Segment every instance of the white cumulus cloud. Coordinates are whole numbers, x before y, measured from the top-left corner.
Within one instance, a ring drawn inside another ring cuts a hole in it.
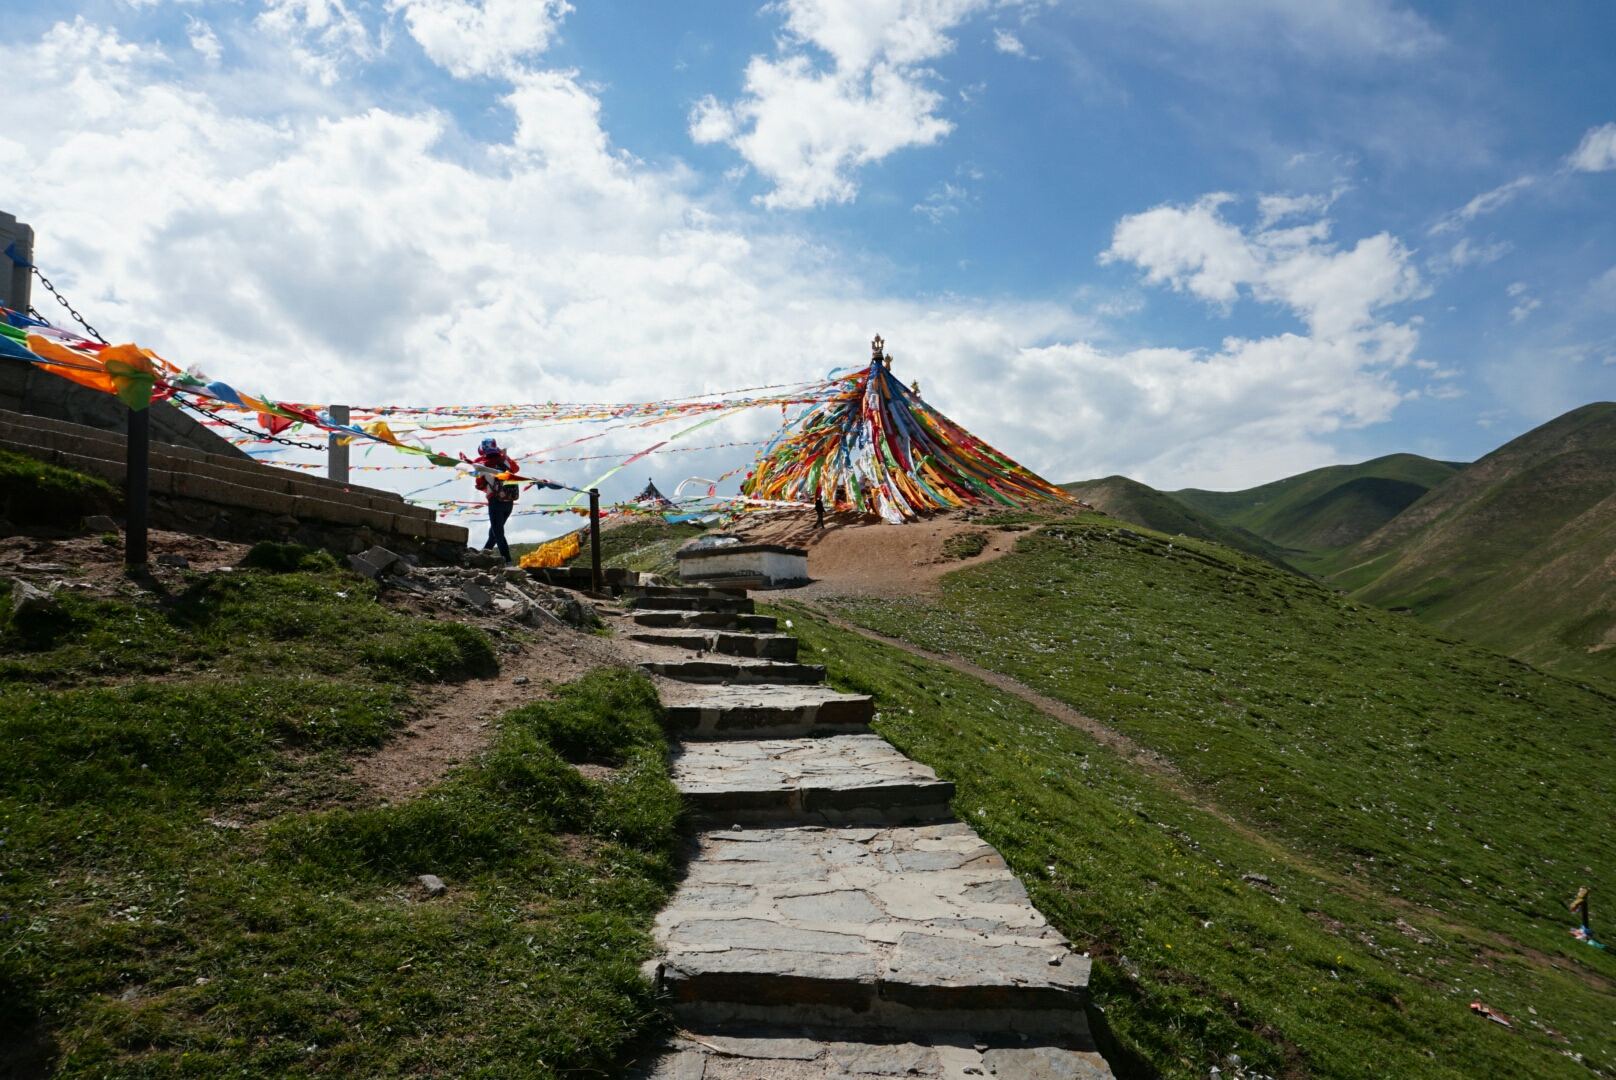
[[[778,59],[754,55],[746,68],[743,98],[727,104],[710,95],[697,103],[690,115],[690,136],[698,143],[728,143],[775,188],[759,200],[770,208],[801,208],[853,200],[858,189],[852,174],[858,168],[906,147],[932,145],[952,131],[952,123],[934,114],[944,98],[926,85],[928,73],[921,65],[950,51],[955,43],[946,33],[986,4],[986,0],[782,0],[786,32]],[[829,70],[817,64],[809,49],[828,55]]]
[[[267,0],[256,22],[271,37],[282,41],[305,72],[314,75],[325,87],[336,83],[346,63],[366,60],[376,55],[376,48],[361,18],[341,0]]]
[[[1408,249],[1389,234],[1377,234],[1344,249],[1330,240],[1330,223],[1323,219],[1286,228],[1242,229],[1222,217],[1230,195],[1213,193],[1189,205],[1160,207],[1121,219],[1101,260],[1138,265],[1147,284],[1166,285],[1226,310],[1244,297],[1290,310],[1307,330],[1260,339],[1227,338],[1219,350],[1143,349],[1113,356],[1082,344],[1024,351],[1024,360],[1042,366],[1057,363],[1079,367],[1090,403],[1074,423],[1080,431],[1108,408],[1128,416],[1134,438],[1156,441],[1162,452],[1136,466],[1137,474],[1161,482],[1232,483],[1237,475],[1280,475],[1328,457],[1321,439],[1330,432],[1386,420],[1402,397],[1393,373],[1412,359],[1419,337],[1413,326],[1386,319],[1383,309],[1420,296],[1425,290]]]
[[[563,0],[390,0],[389,9],[402,12],[411,35],[431,59],[459,78],[512,74],[519,59],[541,53],[549,47],[563,17],[574,8]]]
[[[994,45],[999,52],[1020,56],[1026,54],[1025,44],[1014,33],[1001,28],[995,28]]]
[[[1592,172],[1606,171],[1616,169],[1616,121],[1589,130],[1584,136],[1576,150],[1569,156],[1568,165],[1574,170]]]
[[[1137,266],[1147,280],[1225,306],[1254,301],[1297,313],[1304,330],[1192,349],[1104,349],[1097,320],[1066,304],[947,296],[922,302],[894,297],[848,273],[846,255],[787,227],[715,210],[683,167],[652,168],[614,149],[595,94],[568,71],[517,71],[497,104],[513,118],[511,135],[477,144],[437,110],[401,111],[317,91],[321,71],[271,97],[239,102],[211,75],[193,82],[158,53],[80,19],[31,42],[0,44],[0,59],[15,76],[12,122],[0,136],[8,208],[35,226],[40,263],[100,329],[249,390],[296,401],[364,404],[650,400],[821,376],[830,367],[859,362],[873,332],[888,338],[900,374],[971,430],[1055,481],[1123,471],[1160,485],[1243,486],[1337,459],[1330,433],[1386,418],[1401,396],[1393,372],[1412,355],[1418,336],[1382,312],[1421,288],[1401,244],[1384,234],[1337,246],[1325,222],[1244,231],[1222,218],[1223,197],[1146,211],[1119,221],[1107,258]],[[648,459],[608,497],[632,493],[651,472],[662,486],[736,467],[749,449]],[[714,443],[766,435],[778,418],[757,414],[701,437]],[[661,433],[638,431],[565,454],[642,449]],[[544,471],[574,484],[593,480],[600,463],[558,463]],[[898,55],[935,49],[917,30]]]

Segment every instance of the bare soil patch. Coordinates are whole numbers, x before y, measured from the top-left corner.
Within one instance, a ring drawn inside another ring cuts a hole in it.
[[[123,542],[107,543],[97,536],[50,540],[18,536],[0,540],[0,577],[21,577],[35,583],[50,584],[91,595],[132,595],[140,591],[183,589],[185,571],[205,572],[237,565],[249,549],[249,545],[161,530],[150,530],[148,542],[150,561],[144,574],[130,575],[125,569]],[[188,567],[166,565],[159,560],[164,556],[180,556]]]
[[[562,628],[522,629],[519,637],[510,633],[507,626],[492,619],[463,619],[466,623],[494,631],[502,642],[501,673],[494,678],[417,688],[419,705],[403,728],[378,751],[354,759],[354,778],[371,795],[394,801],[411,798],[438,782],[449,769],[480,754],[490,741],[492,722],[504,711],[552,696],[553,688],[596,668],[624,663],[614,641]]]
[[[946,573],[996,559],[1011,549],[1019,532],[981,524],[978,513],[955,511],[900,525],[889,525],[870,515],[826,514],[826,528],[817,529],[812,511],[796,511],[763,516],[740,523],[731,531],[749,542],[782,544],[807,549],[810,584],[790,591],[790,595],[806,599],[834,596],[904,597],[935,593],[938,580]],[[944,549],[951,537],[968,533],[982,533],[987,541],[980,554],[964,559],[954,558]]]

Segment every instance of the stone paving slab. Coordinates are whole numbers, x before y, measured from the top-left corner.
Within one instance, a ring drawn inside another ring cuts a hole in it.
[[[821,683],[827,674],[823,665],[801,664],[737,657],[724,659],[713,658],[689,660],[648,660],[640,664],[641,669],[650,674],[686,682],[754,685],[763,684],[796,685]]]
[[[712,596],[703,597],[687,596],[641,596],[633,598],[634,610],[658,611],[720,612],[734,614],[753,614],[755,605],[751,598]]]
[[[905,1038],[898,1034],[881,1040],[857,1038],[855,1033],[842,1033],[842,1038],[810,1032],[804,1037],[769,1035],[738,1036],[688,1032],[669,1041],[668,1049],[632,1075],[638,1080],[841,1080],[852,1077],[915,1076],[952,1080],[1115,1080],[1107,1064],[1092,1047],[1030,1039],[1013,1046],[992,1046],[965,1032],[941,1032]]]
[[[709,629],[751,632],[774,633],[778,628],[778,619],[772,616],[737,614],[717,612],[657,611],[642,611],[632,613],[632,621],[637,625],[649,628],[696,629]]]
[[[818,1024],[842,1027],[1088,1034],[1082,1008],[1091,963],[1071,953],[1063,937],[1045,922],[998,854],[966,825],[951,823],[910,827],[733,829],[702,834],[695,840],[685,879],[668,908],[658,916],[656,934],[662,952],[655,973],[680,1019],[688,1023]]]
[[[645,644],[663,646],[736,656],[793,661],[797,657],[798,639],[789,635],[729,632],[695,629],[645,629],[632,631],[628,636],[631,640]]]
[[[671,761],[671,777],[698,817],[720,825],[736,823],[891,824],[949,820],[954,784],[938,779],[932,769],[909,759],[876,734],[858,734],[796,739],[736,740],[695,743],[676,749]]]
[[[669,724],[681,738],[691,739],[779,737],[800,737],[812,734],[865,734],[874,713],[873,699],[866,695],[840,693],[823,686],[770,686],[709,688],[695,684],[663,684],[662,693]]]

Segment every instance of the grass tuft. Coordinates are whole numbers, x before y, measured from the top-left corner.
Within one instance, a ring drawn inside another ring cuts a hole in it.
[[[264,540],[254,544],[240,562],[243,567],[283,573],[302,571],[323,571],[336,569],[338,564],[332,555],[322,550],[291,543],[286,543]]]
[[[308,673],[344,678],[356,670],[388,680],[453,681],[495,674],[497,657],[485,634],[474,628],[391,612],[377,602],[374,584],[340,571],[269,572],[254,570],[229,574],[186,574],[183,591],[128,600],[59,596],[60,613],[20,625],[0,622],[0,684],[22,681],[61,685],[96,679],[206,672],[231,675]]]
[[[122,502],[119,490],[102,479],[52,465],[12,451],[0,450],[0,517],[17,525],[43,525],[65,528],[75,528],[89,515],[117,512]]]

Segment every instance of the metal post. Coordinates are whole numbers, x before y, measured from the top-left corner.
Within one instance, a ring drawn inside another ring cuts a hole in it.
[[[126,503],[125,564],[132,568],[144,568],[148,561],[148,504],[149,482],[150,406],[145,409],[129,409],[126,451]]]
[[[331,433],[328,438],[328,479],[345,484],[349,482],[350,446],[341,439],[346,437]],[[347,425],[350,421],[350,408],[344,405],[329,405],[328,410],[331,419],[335,424]]]
[[[592,591],[599,593],[603,590],[600,538],[599,494],[598,489],[591,488],[589,492],[590,500]]]

